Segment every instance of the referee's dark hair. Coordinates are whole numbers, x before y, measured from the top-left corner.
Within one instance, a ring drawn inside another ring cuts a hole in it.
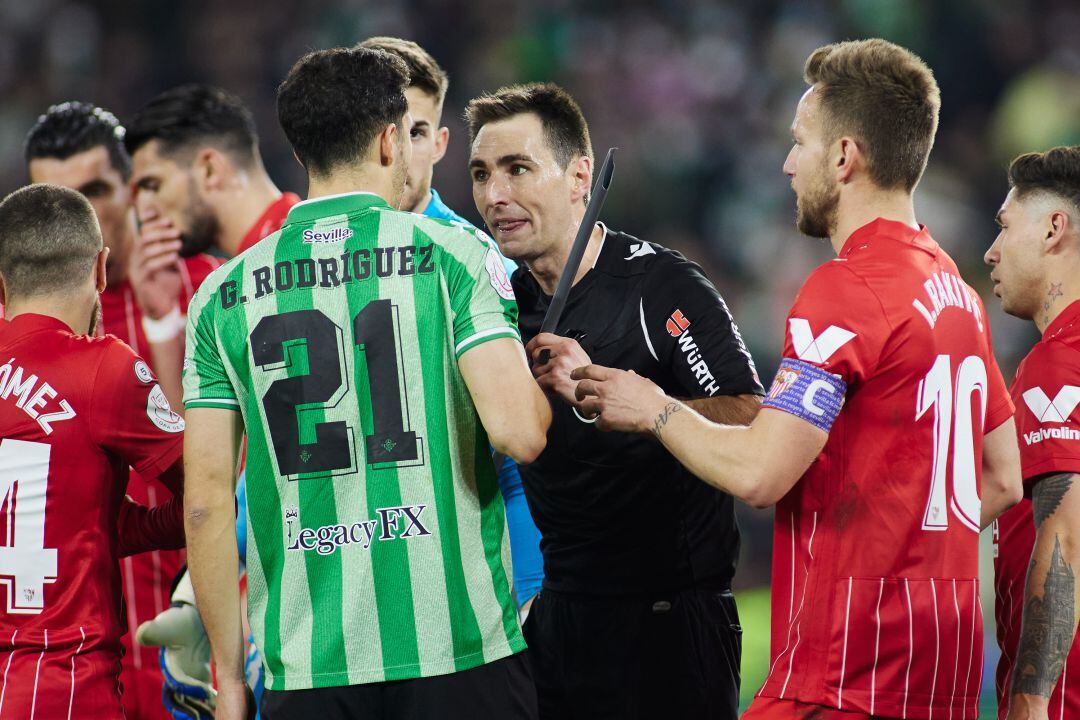
[[[1036,192],[1044,192],[1057,196],[1070,203],[1075,211],[1080,212],[1080,146],[1054,147],[1044,153],[1029,153],[1018,156],[1011,162],[1008,172],[1010,186],[1016,189],[1017,197],[1022,198]]]
[[[154,140],[159,141],[159,153],[168,156],[182,155],[206,146],[213,147],[225,153],[240,166],[250,169],[259,159],[257,134],[251,113],[236,96],[220,88],[202,84],[186,84],[168,90],[158,95],[141,108],[129,121],[124,141],[128,152],[133,155],[139,148]]]
[[[415,87],[434,98],[436,110],[441,111],[449,83],[447,74],[427,51],[413,41],[387,36],[376,36],[363,41],[355,47],[383,50],[395,55],[405,62],[410,78],[409,87]]]
[[[544,129],[547,140],[557,162],[565,168],[575,156],[587,156],[591,162],[594,158],[588,126],[580,107],[569,93],[555,83],[530,83],[500,88],[494,92],[475,98],[468,103],[465,113],[471,143],[485,124],[523,114],[532,113],[538,116]]]
[[[123,144],[125,129],[114,114],[90,103],[77,101],[71,101],[51,106],[38,119],[27,135],[24,144],[24,156],[27,164],[38,158],[52,158],[63,160],[101,145],[107,151],[110,163],[125,181],[131,176],[131,159]]]
[[[296,62],[277,90],[277,107],[279,121],[299,160],[311,175],[325,177],[336,167],[357,163],[365,156],[372,142],[390,125],[396,125],[402,138],[407,137],[402,121],[409,107],[404,93],[410,78],[407,66],[401,59],[386,51],[359,47],[353,49],[337,48],[309,53]]]
[[[87,275],[103,246],[102,236],[94,210],[87,199],[79,192],[55,185],[39,183],[26,186],[9,194],[0,204],[0,270],[8,300],[12,297],[30,297],[52,294],[76,288],[80,279]]]

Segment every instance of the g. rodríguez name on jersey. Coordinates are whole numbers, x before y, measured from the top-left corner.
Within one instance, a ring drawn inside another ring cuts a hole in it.
[[[286,549],[290,551],[315,552],[320,555],[329,555],[340,548],[357,545],[366,550],[376,541],[380,542],[419,537],[428,537],[433,534],[426,526],[422,518],[427,505],[410,505],[379,508],[375,510],[377,517],[348,524],[338,524],[326,525],[315,528],[304,528],[300,526],[299,510],[295,507],[286,509],[287,542]]]

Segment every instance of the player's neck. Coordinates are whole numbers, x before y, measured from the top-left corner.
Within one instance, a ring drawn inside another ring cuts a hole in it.
[[[545,294],[553,295],[563,272],[578,230],[578,225],[574,223],[564,243],[559,244],[554,252],[547,254],[528,263],[528,267]],[[594,227],[584,254],[572,284],[576,285],[595,264],[602,245],[605,229],[598,223]]]
[[[1073,303],[1080,299],[1080,272],[1070,264],[1063,263],[1047,274],[1042,288],[1043,294],[1038,311],[1032,319],[1040,333],[1044,334],[1046,330],[1057,318],[1061,313]]]
[[[62,322],[75,334],[87,334],[89,325],[89,319],[94,306],[92,302],[88,304],[67,294],[59,295],[43,295],[22,299],[13,299],[4,309],[4,315],[5,319],[11,320],[20,315],[27,314],[36,314],[54,318]]]
[[[255,173],[246,185],[229,200],[228,207],[219,212],[220,232],[217,246],[229,257],[235,256],[249,231],[265,212],[268,206],[281,197],[282,193],[265,173]]]
[[[419,214],[424,214],[424,213],[433,200],[433,196],[430,187],[423,195],[422,193],[420,200],[411,208],[407,211]]]
[[[401,188],[395,188],[393,173],[387,172],[374,172],[361,167],[336,170],[331,174],[326,176],[309,176],[308,200],[349,193],[364,192],[375,194],[393,206],[400,201]]]
[[[860,188],[850,187],[841,194],[837,210],[837,223],[830,240],[835,252],[839,254],[847,240],[855,231],[879,218],[899,222],[917,230],[918,226],[914,210],[912,196],[908,192],[884,191],[867,187]]]

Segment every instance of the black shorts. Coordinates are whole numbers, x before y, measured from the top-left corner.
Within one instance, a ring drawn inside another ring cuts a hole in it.
[[[464,671],[426,678],[315,689],[284,691],[264,690],[261,705],[261,717],[267,720],[537,720],[537,703],[527,650],[502,659]]]
[[[729,591],[696,589],[638,599],[577,596],[543,590],[533,603],[524,627],[533,668],[541,720],[654,719],[710,718],[716,720],[737,719],[740,681],[741,629],[733,596]]]

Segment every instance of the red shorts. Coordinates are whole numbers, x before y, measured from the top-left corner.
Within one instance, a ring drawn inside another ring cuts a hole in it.
[[[741,716],[743,720],[871,720],[871,716],[865,713],[840,710],[836,708],[768,697],[757,697],[752,703],[745,713]],[[884,717],[875,715],[875,719]]]
[[[16,632],[13,640],[10,636],[0,639],[0,720],[24,720],[31,717],[42,719],[92,718],[103,720],[124,720],[119,684],[120,658],[118,652],[99,649],[87,650],[83,632],[78,628],[49,633],[46,638],[41,631]]]

